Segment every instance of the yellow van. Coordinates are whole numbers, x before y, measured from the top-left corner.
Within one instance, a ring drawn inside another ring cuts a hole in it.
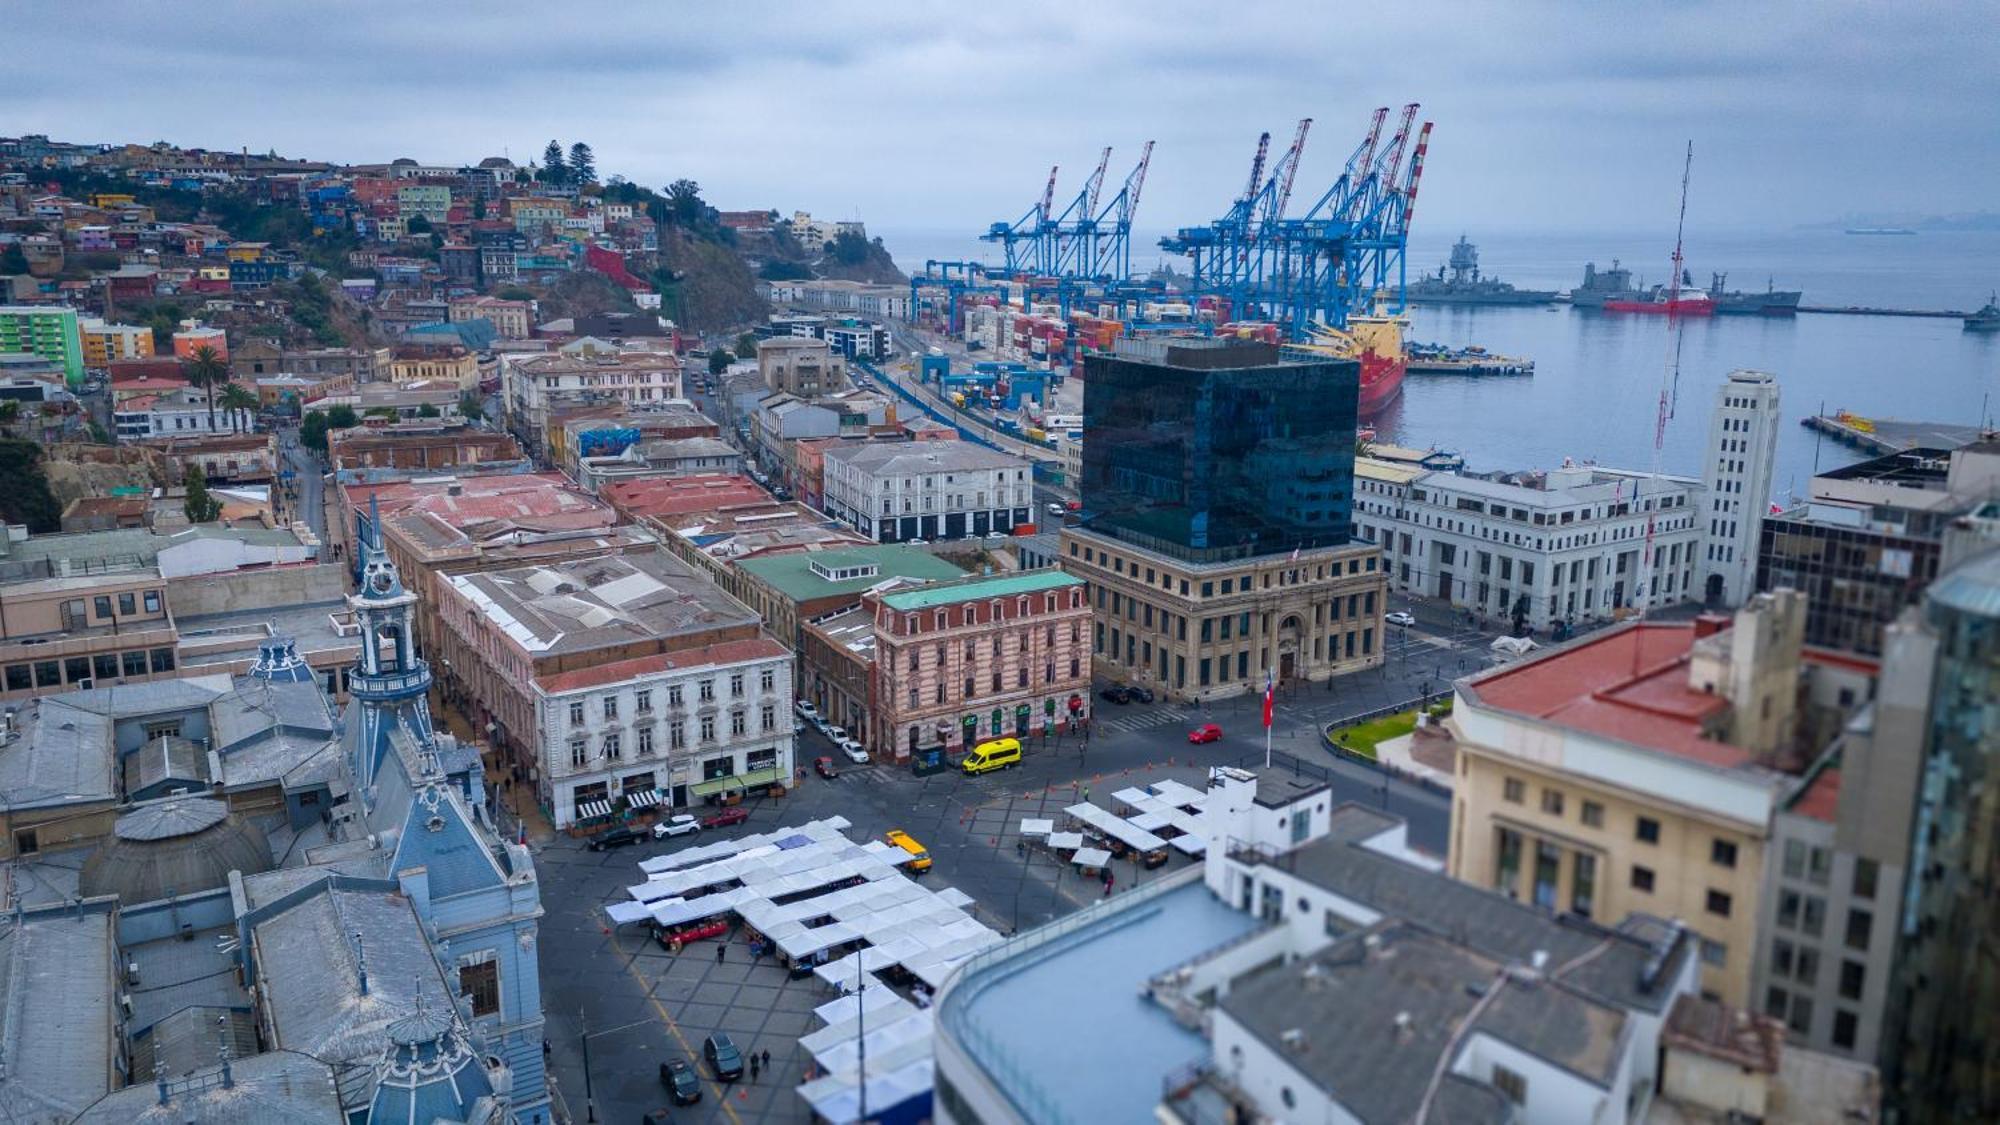
[[[892,829],[885,834],[885,840],[893,846],[902,849],[913,857],[908,866],[913,873],[919,873],[931,869],[932,861],[924,847],[906,833],[899,829]]]
[[[1019,764],[1022,753],[1021,743],[1017,738],[1007,737],[981,743],[961,763],[962,771],[968,775],[977,775],[989,771],[1007,768]]]

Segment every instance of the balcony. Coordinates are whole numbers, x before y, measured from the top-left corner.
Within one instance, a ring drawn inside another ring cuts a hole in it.
[[[410,670],[372,675],[355,672],[350,676],[349,689],[351,697],[371,701],[390,701],[418,696],[427,691],[433,681],[428,665],[420,665]]]
[[[1227,840],[1225,855],[1231,860],[1250,866],[1268,864],[1289,870],[1289,854],[1271,846],[1231,837]]]

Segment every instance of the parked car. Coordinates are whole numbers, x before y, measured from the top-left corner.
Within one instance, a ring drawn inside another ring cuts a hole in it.
[[[819,756],[814,759],[814,771],[820,777],[830,779],[837,777],[837,772],[833,759],[829,756]]]
[[[828,723],[823,729],[826,737],[837,746],[847,741],[849,737],[844,727]]]
[[[701,819],[700,826],[705,829],[712,829],[730,827],[745,822],[749,815],[748,811],[739,806],[732,806],[720,810]]]
[[[1122,705],[1130,703],[1132,699],[1132,695],[1129,689],[1122,685],[1113,685],[1099,691],[1099,698],[1107,702]]]
[[[928,546],[927,541],[920,538],[915,538],[904,541],[906,545],[913,546]]]
[[[1203,744],[1219,741],[1222,737],[1222,731],[1218,724],[1208,723],[1196,727],[1188,734],[1188,741],[1192,744]]]
[[[817,718],[817,708],[809,701],[800,700],[795,703],[795,711],[800,717],[810,720]]]
[[[742,1056],[727,1034],[718,1032],[705,1037],[703,1048],[704,1055],[718,1080],[729,1081],[740,1079],[744,1069]]]
[[[700,1080],[693,1067],[684,1058],[674,1057],[660,1064],[659,1073],[662,1084],[666,1086],[675,1104],[684,1106],[698,1103],[702,1096]]]
[[[1150,703],[1154,702],[1155,696],[1151,689],[1143,686],[1131,686],[1127,689],[1131,702]]]
[[[702,826],[693,815],[681,814],[656,823],[652,829],[654,838],[660,839],[698,833]]]
[[[623,846],[638,844],[646,837],[642,832],[626,826],[617,826],[591,837],[588,843],[589,850],[602,851]]]
[[[1056,502],[1049,502],[1046,506],[1047,511],[1051,514],[1059,517],[1063,515],[1067,509],[1062,503]]]
[[[1388,624],[1405,627],[1412,627],[1416,625],[1416,620],[1413,614],[1406,611],[1393,611],[1385,614],[1385,620]]]
[[[850,738],[841,740],[838,744],[844,755],[851,762],[857,764],[868,764],[869,757],[864,745],[857,740]]]

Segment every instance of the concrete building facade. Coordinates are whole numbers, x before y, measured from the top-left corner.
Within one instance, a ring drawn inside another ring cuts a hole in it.
[[[1770,502],[1779,421],[1779,388],[1775,377],[1768,372],[1740,369],[1731,372],[1718,390],[1703,469],[1705,499],[1700,596],[1711,604],[1738,606],[1755,591],[1761,526]]]
[[[966,442],[859,442],[826,447],[822,455],[825,511],[879,542],[965,538],[1007,533],[1035,521],[1033,484],[1025,459]]]

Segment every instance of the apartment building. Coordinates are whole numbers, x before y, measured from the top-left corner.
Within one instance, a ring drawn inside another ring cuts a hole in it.
[[[769,390],[807,398],[815,398],[848,389],[847,353],[835,350],[826,340],[806,337],[786,336],[758,340],[757,359],[760,374]]]
[[[118,402],[113,410],[114,432],[119,441],[210,434],[220,435],[237,434],[254,427],[254,413],[247,409],[231,410],[218,406],[212,412],[205,392],[183,385],[172,390],[150,395],[132,396]]]
[[[453,299],[449,307],[449,322],[460,323],[476,319],[485,319],[492,323],[501,338],[509,340],[525,340],[531,336],[533,303],[528,301],[510,300],[487,295]]]
[[[1371,458],[1358,458],[1355,469],[1355,525],[1358,538],[1379,544],[1396,589],[1445,602],[1495,621],[1513,621],[1535,630],[1614,618],[1642,604],[1651,609],[1700,597],[1698,556],[1704,543],[1702,484],[1683,478],[1565,464],[1555,470],[1499,473],[1433,472]]]
[[[1460,680],[1448,728],[1457,748],[1449,864],[1451,875],[1551,909],[1615,923],[1634,913],[1679,918],[1701,937],[1702,989],[1737,1007],[1749,1005],[1774,818],[1800,786],[1798,772],[1818,755],[1798,706],[1805,608],[1802,596],[1788,591],[1754,598],[1733,620],[1709,616],[1690,623],[1641,622],[1605,631],[1531,659]]]
[[[862,609],[873,617],[875,696],[864,740],[872,751],[903,763],[926,749],[968,751],[985,739],[1012,736],[1027,741],[1035,734],[1046,736],[1088,715],[1091,700],[1090,607],[1083,581],[1055,569],[998,576],[971,577],[865,595]]]
[[[82,383],[86,364],[78,314],[74,307],[30,306],[0,306],[0,353],[12,352],[34,354],[59,365],[69,386],[73,389]]]
[[[100,318],[86,318],[79,321],[78,331],[86,367],[103,369],[113,362],[151,358],[154,354],[154,342],[151,327],[110,323]]]
[[[879,542],[965,538],[1007,533],[1035,521],[1033,484],[1025,459],[967,442],[858,442],[827,447],[822,454],[826,511]]]
[[[285,374],[347,382],[349,386],[388,378],[392,350],[387,347],[286,348],[277,340],[254,338],[239,345],[229,357],[233,378],[254,380],[255,376]]]
[[[502,362],[502,388],[509,425],[531,451],[544,452],[550,445],[549,423],[561,407],[618,404],[633,408],[682,398],[682,373],[679,358],[665,352],[626,352],[582,357],[562,355],[536,356],[507,356]]]
[[[760,616],[774,636],[796,651],[802,643],[804,624],[828,613],[857,604],[866,590],[892,579],[919,584],[961,577],[963,571],[956,565],[922,550],[896,545],[845,546],[836,542],[816,550],[767,552],[756,556],[732,558],[729,567],[734,573],[728,587]]]
[[[461,671],[475,719],[536,789],[540,802],[560,824],[593,815],[584,803],[649,788],[682,801],[731,788],[754,789],[791,777],[790,655],[764,632],[757,616],[672,555],[656,550],[451,576],[439,584],[443,628],[438,659]],[[677,706],[668,694],[683,670],[715,669],[698,675]],[[652,773],[651,785],[625,784],[642,771]],[[642,713],[637,692],[658,691]],[[651,770],[627,767],[627,762],[649,762]]]
[[[418,382],[450,383],[462,390],[473,390],[480,381],[480,369],[477,356],[466,347],[450,344],[405,344],[394,347],[389,367],[389,379],[396,383]]]
[[[1710,604],[1736,606],[1754,593],[1762,523],[1771,500],[1779,415],[1779,389],[1775,376],[1768,372],[1740,369],[1730,372],[1717,392],[1703,468],[1704,502],[1704,542],[1700,576],[1702,597]]]

